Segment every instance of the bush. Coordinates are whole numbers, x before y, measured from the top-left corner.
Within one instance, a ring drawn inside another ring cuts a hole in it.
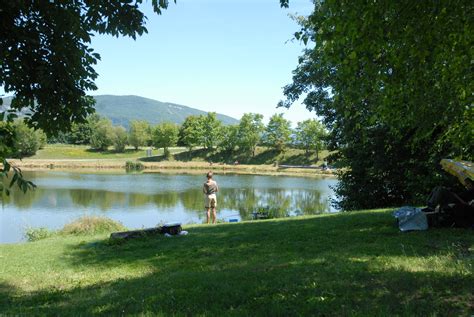
[[[127,171],[140,171],[144,169],[144,165],[141,162],[127,161],[125,165],[126,172]]]
[[[286,209],[287,208],[271,208],[268,206],[262,207],[264,206],[261,206],[256,208],[256,210],[252,213],[255,220],[260,219],[272,219],[276,218],[289,217],[289,215]]]
[[[92,148],[98,150],[103,151],[107,150],[109,146],[113,144],[114,132],[112,124],[109,119],[102,118],[98,121],[91,124],[91,134],[90,143]]]
[[[92,216],[88,217],[87,216],[80,218],[71,223],[64,226],[62,230],[58,231],[62,234],[69,235],[99,234],[97,233],[107,233],[115,231],[123,231],[128,229],[121,224],[121,223],[105,217],[100,217]]]
[[[46,136],[42,130],[35,130],[29,127],[21,120],[17,120],[14,124],[14,132],[15,134],[13,147],[15,152],[15,156],[21,158],[23,157],[35,155],[38,149],[40,149],[46,142]]]
[[[25,233],[27,240],[31,242],[40,240],[45,239],[52,236],[54,233],[54,231],[52,231],[46,228],[42,227],[38,228],[28,228]]]
[[[120,126],[116,126],[114,127],[113,128],[113,136],[112,140],[114,148],[116,152],[124,152],[126,146],[128,141],[128,137],[127,132],[124,127]]]
[[[42,131],[44,130],[39,129],[37,130],[35,130],[35,135],[37,139],[38,143],[39,149],[43,149],[45,145],[46,145],[48,140],[46,134]]]

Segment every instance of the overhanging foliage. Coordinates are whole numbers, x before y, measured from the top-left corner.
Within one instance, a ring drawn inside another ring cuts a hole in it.
[[[279,104],[288,107],[301,96],[305,96],[304,105],[320,115],[331,132],[331,147],[339,149],[340,158],[349,168],[339,176],[341,181],[337,189],[340,208],[351,209],[396,205],[403,203],[421,203],[431,187],[442,179],[438,161],[443,157],[454,157],[472,160],[474,153],[474,117],[473,100],[474,76],[472,60],[474,43],[474,3],[467,1],[423,2],[403,1],[365,1],[315,1],[315,11],[307,18],[301,19],[302,29],[295,34],[296,38],[314,43],[314,47],[306,50],[294,72],[293,83],[284,88],[287,99]]]

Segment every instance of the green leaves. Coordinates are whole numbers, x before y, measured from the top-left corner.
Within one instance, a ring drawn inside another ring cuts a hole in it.
[[[91,127],[91,134],[90,143],[91,147],[97,150],[107,150],[109,146],[113,144],[115,134],[114,129],[110,120],[105,118],[99,118],[97,119],[91,119],[89,123]]]
[[[0,11],[0,85],[6,93],[15,93],[11,105],[13,111],[25,108],[31,112],[25,121],[32,127],[41,128],[49,135],[54,136],[63,131],[68,131],[73,123],[85,123],[87,118],[94,110],[94,98],[85,95],[87,91],[98,89],[94,82],[98,75],[93,67],[101,57],[89,46],[93,32],[110,34],[114,36],[129,36],[133,38],[146,32],[145,24],[146,18],[139,8],[140,0],[133,2],[128,0],[112,1],[95,1],[82,0],[78,1],[8,1],[2,4]],[[5,119],[12,121],[16,113],[1,111],[0,116],[0,160],[12,155],[13,147],[21,148],[21,155],[31,154],[41,143],[44,138],[40,135],[39,145],[35,145],[27,130],[23,128],[15,139],[12,129],[3,123]],[[105,150],[111,143],[111,126],[104,122],[98,122],[95,134],[90,136],[93,146]],[[24,192],[34,184],[23,180],[20,170],[14,169],[14,174],[10,184],[17,184]],[[157,14],[168,7],[168,0],[152,0],[153,9]],[[8,162],[4,160],[3,177],[7,177]],[[124,132],[120,131],[120,149],[124,142]],[[81,127],[75,126],[79,132],[85,132]],[[77,142],[83,143],[83,138]]]
[[[129,143],[137,149],[141,146],[143,146],[147,145],[148,141],[151,140],[150,130],[151,130],[150,124],[146,121],[140,121],[134,120],[130,122],[129,137]]]
[[[316,158],[318,158],[318,154],[324,147],[325,140],[327,136],[327,133],[323,125],[318,121],[314,119],[310,119],[300,122],[298,122],[296,130],[296,141],[299,148],[305,149],[308,155],[310,151],[314,151],[316,154]]]
[[[283,118],[283,114],[274,114],[270,119],[263,136],[263,142],[267,145],[275,148],[278,152],[282,152],[287,146],[290,142],[291,128],[291,122]]]
[[[164,148],[165,156],[169,156],[168,148],[176,145],[178,140],[179,130],[178,126],[172,123],[165,122],[158,125],[154,128],[153,133],[153,145],[158,148]]]
[[[289,6],[289,0],[280,0],[280,4],[282,8],[288,8]]]
[[[240,120],[238,128],[238,138],[237,145],[241,151],[254,154],[256,147],[260,141],[265,128],[265,127],[262,121],[263,117],[261,114],[247,113],[242,116]]]
[[[203,120],[201,116],[188,116],[181,127],[179,133],[181,142],[191,151],[194,147],[202,145],[203,135]]]
[[[10,179],[8,188],[16,185],[25,193],[29,190],[36,188],[36,185],[31,182],[24,179],[21,170],[17,167],[11,165],[6,159],[2,159],[2,166],[0,169],[0,180],[7,179],[11,175],[11,181]],[[1,195],[9,195],[10,193],[9,189],[5,187],[4,183],[0,181],[0,191]]]
[[[315,111],[330,131],[330,148],[338,150],[348,169],[342,174],[338,190],[341,206],[348,209],[368,208],[404,203],[421,203],[422,198],[439,179],[438,162],[442,157],[456,157],[473,161],[474,148],[472,123],[474,119],[472,111],[465,111],[473,106],[474,74],[471,67],[474,20],[472,16],[474,4],[454,1],[426,3],[403,1],[382,1],[362,3],[351,1],[317,1],[313,14],[300,22],[301,30],[294,35],[297,40],[307,36],[315,43],[315,47],[306,50],[294,72],[293,83],[283,88],[287,99],[280,102],[280,106],[288,107],[302,96],[307,108]],[[371,199],[367,192],[377,193],[378,200]]]
[[[0,87],[3,87],[6,93],[14,93],[12,108],[16,110],[27,108],[33,113],[28,120],[30,125],[40,127],[49,135],[56,135],[61,131],[67,131],[73,122],[82,124],[93,111],[94,100],[85,93],[97,88],[94,82],[98,75],[93,68],[101,56],[89,47],[93,32],[136,38],[147,31],[145,27],[146,18],[139,8],[142,0],[132,2],[127,0],[115,1],[91,1],[81,0],[79,1],[11,1],[3,4],[0,13],[0,51]],[[152,5],[155,12],[160,13],[169,6],[167,0],[153,0]]]

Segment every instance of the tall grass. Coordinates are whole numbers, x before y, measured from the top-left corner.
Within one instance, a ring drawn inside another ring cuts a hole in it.
[[[43,227],[36,228],[30,227],[32,228],[27,228],[25,231],[25,236],[27,240],[31,242],[40,240],[48,238],[54,235],[56,233],[55,232]]]
[[[120,223],[108,218],[102,217],[90,216],[86,216],[76,220],[71,223],[64,226],[62,230],[59,231],[60,234],[69,235],[86,235],[105,233],[109,233],[115,231],[123,231],[127,229]]]
[[[125,164],[125,168],[127,172],[140,171],[141,171],[145,168],[143,164],[143,163],[135,161],[127,161]]]

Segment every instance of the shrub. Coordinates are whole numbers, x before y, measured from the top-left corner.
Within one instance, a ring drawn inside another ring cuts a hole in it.
[[[42,130],[35,130],[28,127],[26,123],[21,120],[17,120],[14,124],[14,128],[15,134],[13,147],[15,151],[15,156],[21,158],[23,157],[35,155],[38,149],[40,149],[46,142],[46,136]]]
[[[91,134],[90,143],[92,148],[98,150],[103,151],[107,150],[109,146],[113,144],[114,131],[112,124],[110,120],[105,118],[102,118],[98,121],[91,124]]]
[[[282,207],[280,208],[271,208],[268,206],[263,207],[261,206],[256,208],[256,210],[252,213],[255,220],[260,219],[272,219],[276,218],[289,217],[289,213],[287,212],[286,208]]]
[[[42,227],[38,228],[27,228],[25,234],[27,240],[31,242],[40,240],[45,239],[52,236],[54,233],[54,231],[52,231],[46,228]]]
[[[113,128],[113,136],[112,140],[114,148],[116,152],[124,152],[126,146],[128,141],[128,136],[127,132],[124,127],[120,126],[116,126],[114,127]]]
[[[114,231],[123,231],[128,229],[121,224],[121,223],[105,217],[88,216],[90,217],[85,216],[85,217],[80,218],[71,223],[64,226],[62,230],[60,230],[60,234],[73,235],[94,234],[101,233],[106,233]]]
[[[44,147],[47,143],[47,137],[43,130],[39,129],[34,131],[38,142],[39,149],[43,149]]]
[[[141,162],[127,161],[125,165],[126,172],[127,171],[140,171],[144,169],[144,165]]]

